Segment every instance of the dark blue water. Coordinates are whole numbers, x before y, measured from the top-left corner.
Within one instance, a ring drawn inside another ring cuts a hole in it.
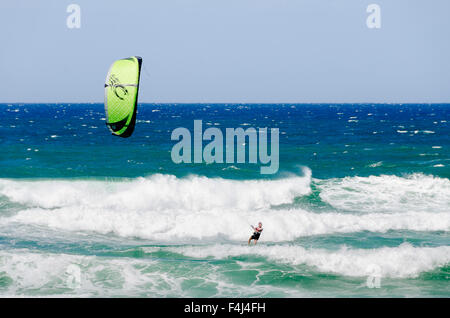
[[[233,164],[239,167],[239,171],[222,170],[228,165],[176,165],[171,160],[170,151],[175,142],[170,139],[171,132],[178,127],[185,127],[193,131],[193,120],[203,119],[203,128],[216,127],[221,129],[243,127],[280,128],[280,173],[298,171],[298,165],[309,167],[317,178],[395,174],[418,172],[445,177],[450,177],[449,157],[450,109],[449,105],[320,105],[295,105],[290,104],[272,105],[222,105],[146,104],[140,105],[136,130],[131,139],[112,138],[105,126],[103,104],[44,105],[40,104],[14,105],[0,105],[1,122],[0,129],[0,141],[3,151],[0,161],[2,168],[0,177],[103,177],[107,176],[134,177],[157,173],[168,173],[181,176],[191,173],[229,178],[261,178],[258,164]]]

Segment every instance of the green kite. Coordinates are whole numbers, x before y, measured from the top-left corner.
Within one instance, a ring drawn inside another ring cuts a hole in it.
[[[136,121],[137,104],[138,96],[140,73],[142,62],[142,57],[133,56],[133,57],[117,60],[111,66],[108,72],[105,83],[105,101],[106,123],[113,135],[119,136],[124,138],[129,137],[133,133]]]

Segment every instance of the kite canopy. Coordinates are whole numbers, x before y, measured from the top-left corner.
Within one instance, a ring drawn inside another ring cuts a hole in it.
[[[133,132],[135,127],[138,95],[140,72],[142,61],[142,57],[133,56],[133,57],[117,60],[111,66],[107,75],[105,83],[105,102],[106,124],[114,136],[129,137]]]

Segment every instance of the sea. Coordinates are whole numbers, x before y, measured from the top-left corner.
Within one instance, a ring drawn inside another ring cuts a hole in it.
[[[129,139],[113,136],[106,127],[104,106],[100,103],[10,104],[0,104],[0,297],[450,297],[450,104],[139,104],[135,131]],[[176,142],[170,136],[179,126],[194,132],[194,120],[202,120],[203,130],[213,126],[224,132],[228,128],[279,128],[279,170],[273,174],[261,174],[261,163],[193,163],[174,163],[171,153]],[[249,246],[247,242],[258,222],[264,223],[258,244]]]

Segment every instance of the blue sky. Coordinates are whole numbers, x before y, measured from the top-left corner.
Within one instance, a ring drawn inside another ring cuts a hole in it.
[[[450,0],[392,0],[388,1],[370,0],[174,0],[126,1],[48,0],[8,1],[0,1],[0,33],[1,37],[0,64],[1,102],[103,102],[103,85],[108,68],[115,59],[136,55],[143,56],[145,68],[141,76],[140,102],[287,102],[291,103],[348,102],[450,102]],[[81,6],[81,29],[70,29],[66,27],[67,7],[71,2]],[[368,29],[366,7],[374,2],[381,7],[381,29]]]

